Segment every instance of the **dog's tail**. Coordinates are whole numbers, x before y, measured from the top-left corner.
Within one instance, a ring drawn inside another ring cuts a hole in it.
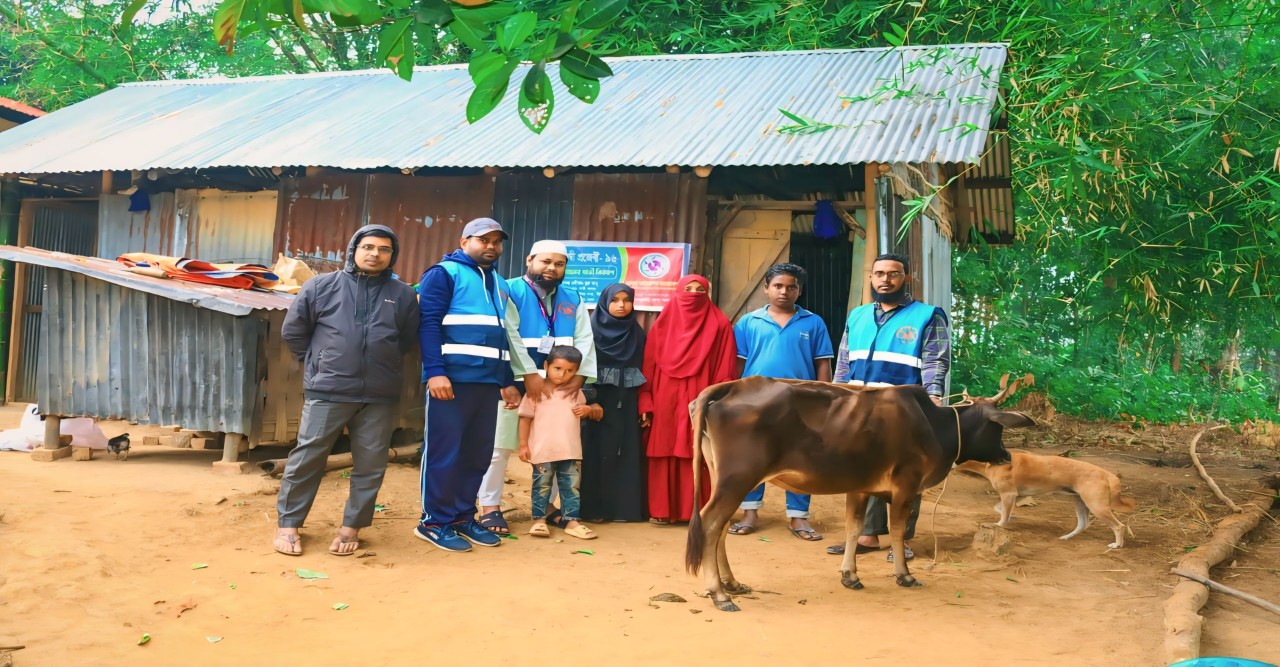
[[[1110,504],[1113,509],[1128,511],[1134,510],[1136,506],[1136,502],[1134,498],[1121,495],[1121,481],[1117,475],[1108,473],[1108,484],[1110,492]]]

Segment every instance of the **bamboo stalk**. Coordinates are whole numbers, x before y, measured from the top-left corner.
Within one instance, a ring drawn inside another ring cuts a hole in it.
[[[1172,568],[1171,573],[1178,576],[1186,578],[1204,585],[1210,588],[1227,594],[1260,607],[1280,616],[1280,605],[1268,601],[1212,580],[1177,568]]]
[[[416,460],[420,455],[422,443],[413,443],[406,445],[389,449],[389,462],[404,462]],[[324,467],[326,472],[352,467],[354,462],[350,453],[329,456]],[[261,461],[257,465],[267,474],[273,476],[283,475],[288,459],[284,458]]]

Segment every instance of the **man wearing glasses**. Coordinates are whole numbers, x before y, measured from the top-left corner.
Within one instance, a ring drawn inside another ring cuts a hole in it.
[[[876,256],[870,278],[873,303],[858,307],[850,313],[838,351],[834,382],[871,387],[922,384],[935,404],[942,405],[950,363],[950,334],[948,321],[943,309],[914,300],[908,292],[911,281],[908,259],[904,255],[889,253]],[[882,548],[879,537],[889,532],[886,502],[874,496],[869,499],[863,531],[857,542],[857,553],[866,553]],[[906,523],[906,540],[913,538],[921,498],[916,496]],[[845,546],[835,545],[827,549],[828,553],[842,556]],[[914,558],[909,545],[905,550],[907,559]]]
[[[414,290],[391,273],[398,255],[398,239],[388,227],[368,224],[357,231],[348,245],[344,270],[317,276],[304,285],[287,312],[281,335],[290,352],[304,364],[304,402],[298,433],[298,444],[290,453],[278,497],[278,531],[272,547],[283,555],[302,555],[299,532],[313,504],[333,444],[345,426],[349,432],[353,462],[349,493],[342,525],[328,548],[332,555],[349,556],[359,548],[358,530],[371,525],[377,496],[385,474],[391,435],[398,421],[404,356],[417,345],[419,319]]]

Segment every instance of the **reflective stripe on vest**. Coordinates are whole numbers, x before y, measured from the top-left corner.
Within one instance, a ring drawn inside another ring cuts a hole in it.
[[[937,308],[914,300],[906,306],[895,309],[880,327],[875,324],[875,311],[877,304],[867,304],[851,312],[847,321],[850,370],[850,383],[865,386],[885,386],[921,384],[923,362],[921,355],[923,344],[921,333],[933,318]]]
[[[505,282],[496,272],[492,273],[494,283],[492,288],[487,288],[483,274],[479,268],[466,266],[450,260],[440,264],[453,280],[453,294],[449,309],[442,321],[443,339],[441,350],[449,378],[467,381],[498,381],[502,375],[501,363],[509,360],[506,332],[503,323],[506,306]]]

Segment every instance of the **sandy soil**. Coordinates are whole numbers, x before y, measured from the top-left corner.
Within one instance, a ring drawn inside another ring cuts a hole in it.
[[[937,512],[936,531],[929,529],[935,489],[926,498],[913,570],[927,586],[907,591],[894,585],[890,567],[879,554],[859,559],[866,591],[845,591],[825,547],[842,538],[841,497],[814,498],[814,523],[828,538],[812,545],[786,532],[781,493],[770,487],[760,533],[728,539],[738,577],[759,589],[737,614],[720,613],[697,595],[698,581],[682,571],[684,527],[611,524],[596,526],[601,539],[586,543],[556,533],[549,541],[523,536],[498,548],[446,555],[410,535],[417,512],[417,468],[392,465],[380,500],[386,508],[364,534],[365,558],[336,558],[324,552],[339,519],[347,481],[337,472],[327,475],[304,537],[305,555],[291,559],[270,549],[277,481],[255,475],[224,477],[209,472],[218,453],[136,445],[127,462],[100,453],[90,462],[35,463],[25,454],[0,451],[0,646],[27,645],[11,655],[14,665],[336,665],[462,661],[476,665],[652,664],[721,656],[724,664],[1049,665],[1163,665],[1161,604],[1175,583],[1167,571],[1185,549],[1206,539],[1209,523],[1223,516],[1189,468],[1150,466],[1127,453],[1089,449],[1079,455],[1120,473],[1140,508],[1128,518],[1135,535],[1124,550],[1109,551],[1110,531],[1098,522],[1069,543],[1056,539],[1075,523],[1071,501],[1052,496],[1015,512],[1014,552],[999,562],[984,559],[969,546],[978,523],[992,521],[994,497],[982,479],[953,475]],[[1216,593],[1206,608],[1204,654],[1280,660],[1280,636],[1274,615]],[[1219,580],[1269,599],[1280,600],[1280,529],[1273,525],[1255,533],[1233,567],[1216,570]],[[1209,447],[1210,468],[1230,494],[1242,499],[1246,482],[1263,473]],[[513,460],[507,499],[527,518],[529,468]],[[1034,431],[1021,444],[1055,454],[1064,448],[1051,428]],[[649,603],[660,592],[682,595],[688,603]],[[302,580],[295,568],[324,572],[328,579]],[[16,412],[5,408],[0,427],[16,426]],[[935,533],[941,555],[930,568]],[[105,424],[109,437],[123,430],[123,424]],[[254,451],[254,459],[281,455],[278,451]]]

